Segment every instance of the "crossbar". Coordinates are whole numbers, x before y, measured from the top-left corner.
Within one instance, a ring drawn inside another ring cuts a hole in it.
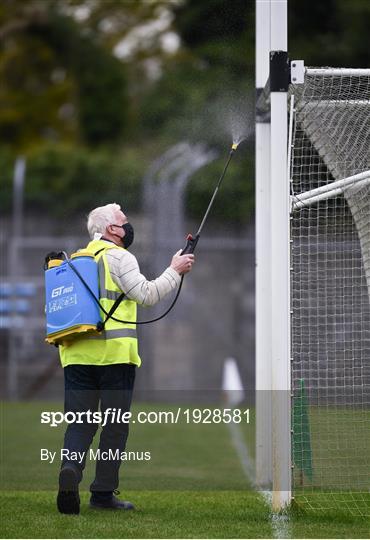
[[[332,76],[370,76],[370,69],[352,68],[305,68],[306,75]]]
[[[305,103],[305,107],[311,108],[333,106],[337,107],[340,106],[347,106],[349,105],[370,107],[370,100],[360,100],[350,99],[350,100],[343,98],[342,100],[338,99],[334,100],[327,100],[323,99],[313,100],[311,102]]]
[[[370,169],[361,173],[336,181],[324,186],[304,192],[297,196],[292,196],[292,208],[293,210],[308,206],[318,201],[327,199],[343,193],[343,189],[359,182],[366,184],[370,181]]]

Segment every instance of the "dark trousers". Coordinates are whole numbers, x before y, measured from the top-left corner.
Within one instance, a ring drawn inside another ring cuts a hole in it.
[[[104,411],[109,408],[119,410],[123,413],[130,410],[135,377],[135,366],[128,364],[114,364],[105,366],[81,365],[69,365],[64,368],[65,392],[65,412],[74,412],[99,411],[99,406],[104,419]],[[90,446],[99,427],[99,423],[89,423],[84,419],[83,423],[72,423],[68,425],[64,439],[64,448],[70,452],[68,457],[64,457],[62,467],[66,462],[73,463],[80,473],[81,480]],[[118,487],[121,458],[115,459],[97,459],[95,479],[89,489],[96,494],[103,496],[110,493]],[[102,428],[99,444],[100,455],[106,457],[111,449],[111,455],[115,453],[120,453],[124,451],[129,429],[129,423],[113,422],[110,416],[106,425]],[[71,457],[71,452],[85,452],[82,463]]]

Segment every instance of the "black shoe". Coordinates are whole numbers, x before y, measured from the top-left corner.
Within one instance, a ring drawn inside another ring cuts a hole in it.
[[[93,493],[90,500],[90,508],[101,509],[126,510],[134,510],[135,508],[131,502],[127,501],[120,501],[113,493],[109,496],[100,496]],[[119,495],[119,491],[115,490],[114,493]]]
[[[78,490],[79,476],[77,471],[74,466],[70,464],[66,464],[61,469],[59,477],[59,490],[57,498],[57,507],[60,513],[67,514],[79,514],[80,510],[80,499]]]

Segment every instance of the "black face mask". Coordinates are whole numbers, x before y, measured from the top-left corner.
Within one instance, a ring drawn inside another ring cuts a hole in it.
[[[126,223],[122,225],[122,229],[125,231],[125,235],[122,240],[123,244],[123,246],[126,250],[133,243],[134,239],[134,230],[133,226],[129,223]]]

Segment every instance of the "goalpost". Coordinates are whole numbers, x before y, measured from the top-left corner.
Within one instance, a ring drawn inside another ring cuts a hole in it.
[[[270,37],[269,43],[270,65],[269,82],[258,105],[258,111],[267,110],[270,101],[271,116],[264,114],[270,129],[261,130],[261,115],[257,116],[256,139],[256,250],[257,254],[256,277],[256,415],[256,481],[260,487],[272,486],[274,510],[285,508],[293,498],[317,510],[342,508],[355,515],[370,515],[370,468],[368,464],[370,439],[370,69],[305,68],[302,61],[292,61],[286,71],[285,58],[287,47],[275,47],[276,25],[285,32],[286,1],[262,2],[257,1],[257,48],[261,43],[258,20],[263,6],[269,5]],[[269,170],[262,166],[263,158],[269,165]],[[261,399],[261,394],[272,395],[269,399]]]
[[[287,100],[288,82],[287,27],[287,0],[261,2],[256,0],[256,79],[257,93],[256,136],[256,483],[259,488],[272,490],[272,504],[274,509],[280,509],[291,502],[291,455],[290,409],[289,316],[289,198],[287,170]]]

